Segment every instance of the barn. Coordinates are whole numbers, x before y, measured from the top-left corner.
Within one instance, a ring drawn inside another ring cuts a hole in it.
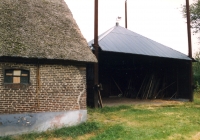
[[[190,66],[193,60],[186,55],[173,49],[159,43],[150,39],[139,34],[122,27],[118,23],[113,27],[99,36],[98,37],[99,53],[98,51],[99,82],[102,86],[101,95],[104,98],[119,97],[123,97],[135,99],[185,99],[192,100],[193,96],[191,90],[191,71]],[[90,75],[89,72],[94,70],[89,64],[88,69],[88,74],[87,78],[88,88],[88,106],[94,106],[95,100],[94,94],[90,85],[93,83],[94,77]],[[94,48],[94,39],[88,43],[92,50],[96,49]]]
[[[1,0],[0,3],[0,136],[18,134],[35,131],[45,131],[45,130],[57,127],[74,125],[86,121],[87,117],[86,96],[86,64],[91,63],[95,63],[98,61],[91,51],[85,39],[82,35],[74,19],[70,10],[64,1],[65,0],[11,0],[7,1]]]

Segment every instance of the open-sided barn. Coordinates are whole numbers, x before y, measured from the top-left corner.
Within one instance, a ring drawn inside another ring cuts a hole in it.
[[[192,99],[191,85],[191,81],[190,77],[191,71],[190,66],[192,62],[192,59],[186,55],[166,46],[145,37],[120,26],[118,24],[104,33],[98,37],[99,50],[98,54],[99,70],[99,81],[102,85],[103,89],[101,92],[102,97],[111,97],[120,96],[139,99],[156,99],[165,98],[169,99],[176,98]],[[91,88],[90,83],[93,83],[93,78],[95,77],[90,76],[90,71],[92,71],[92,67],[88,66],[88,74],[87,78],[88,86],[88,105],[93,106],[94,104],[94,95]],[[94,41],[93,40],[88,43],[92,50]]]
[[[81,33],[69,9],[64,0],[1,0],[0,3],[0,136],[33,131],[43,131],[51,128],[72,125],[86,121],[87,116],[86,99],[86,63],[90,63],[97,62],[96,58],[88,47],[88,45]]]

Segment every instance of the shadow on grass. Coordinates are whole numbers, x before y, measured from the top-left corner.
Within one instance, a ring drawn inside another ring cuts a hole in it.
[[[99,129],[100,125],[96,122],[88,122],[77,126],[75,126],[68,128],[63,128],[55,130],[53,134],[54,134],[55,137],[70,137],[74,138],[81,135],[94,131],[98,129]]]
[[[181,106],[184,106],[182,105],[178,105],[174,104],[176,105],[172,104],[167,104],[169,105],[162,105],[159,107],[166,108],[177,108]]]
[[[118,111],[125,110],[132,108],[131,106],[122,105],[120,106],[115,107],[117,106],[114,107],[110,107],[106,106],[102,108],[98,109],[90,109],[91,112],[96,112],[105,113],[114,112]]]
[[[119,125],[116,125],[112,126],[107,129],[102,133],[101,133],[98,135],[90,139],[93,140],[110,140],[119,139],[123,134],[124,136],[123,132],[124,134],[124,130],[123,126]]]
[[[38,138],[40,138],[45,139],[55,137],[53,138],[66,137],[70,137],[75,138],[81,135],[85,134],[98,130],[100,128],[100,124],[96,122],[86,122],[81,124],[80,124],[76,126],[66,127],[64,127],[59,129],[51,130],[45,132],[39,133],[34,133],[24,134],[19,136],[13,137],[0,137],[0,140],[13,140],[17,139],[22,140],[34,140]]]
[[[12,140],[12,138],[8,136],[6,137],[0,137],[0,140]]]

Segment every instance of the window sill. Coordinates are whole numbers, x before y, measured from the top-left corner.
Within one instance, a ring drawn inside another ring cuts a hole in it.
[[[4,87],[7,89],[25,89],[29,87],[31,85],[28,83],[21,83],[17,84],[11,83],[4,83]]]

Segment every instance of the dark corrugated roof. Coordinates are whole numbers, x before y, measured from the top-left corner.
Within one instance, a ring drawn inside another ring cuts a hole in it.
[[[99,36],[99,45],[102,50],[103,51],[114,52],[125,53],[141,55],[151,56],[169,58],[179,59],[188,60],[192,60],[188,56],[184,54],[166,46],[145,37],[129,30],[120,26],[115,26]],[[94,41],[93,40],[88,43],[90,47],[92,45]]]

